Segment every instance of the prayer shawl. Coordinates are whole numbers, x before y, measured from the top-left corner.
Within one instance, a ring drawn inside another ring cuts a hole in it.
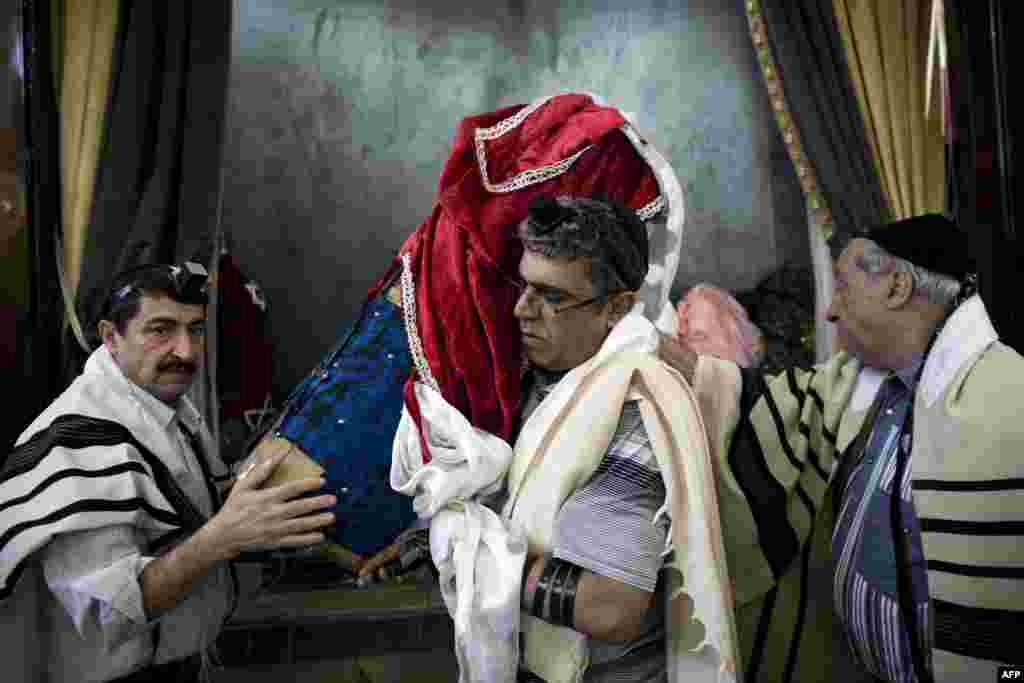
[[[666,235],[651,242],[666,245],[664,260],[653,259],[646,283],[655,291],[648,310],[655,317],[665,305],[677,266],[683,221],[683,198],[680,186],[669,164],[637,133],[618,110],[602,104],[590,95],[572,93],[546,97],[527,106],[519,105],[464,119],[458,126],[453,149],[440,178],[435,209],[404,244],[396,261],[371,295],[387,286],[397,268],[402,270],[402,304],[416,375],[479,428],[509,441],[520,406],[521,337],[513,311],[517,294],[510,283],[517,275],[522,248],[516,233],[532,199],[541,194],[609,197],[635,209],[644,221],[664,212]],[[417,426],[422,426],[412,377],[405,385],[405,405]],[[423,442],[423,457],[429,462],[430,451]]]
[[[37,600],[29,594],[46,588],[29,570],[33,554],[57,534],[94,529],[115,524],[131,524],[143,532],[153,553],[206,521],[176,482],[166,464],[157,455],[173,447],[157,429],[143,427],[144,411],[127,409],[131,399],[113,401],[113,394],[128,392],[123,374],[111,375],[110,366],[117,370],[103,346],[88,359],[83,374],[34,421],[19,440],[17,447],[0,464],[0,632],[9,643],[22,641],[20,613]],[[220,460],[204,461],[197,455],[209,481],[227,474]],[[37,657],[32,651],[35,641],[26,639],[23,649],[28,668]],[[26,672],[26,681],[37,677]],[[18,583],[24,573],[28,580]],[[208,433],[202,438],[210,444]]]
[[[140,406],[136,411],[124,409],[124,404],[110,401],[111,381],[129,382],[122,375],[112,380],[110,371],[101,372],[102,361],[114,365],[104,346],[92,354],[82,375],[33,422],[0,467],[0,600],[10,596],[26,560],[54,535],[122,523],[137,525],[157,546],[176,532],[190,532],[206,521],[176,483],[166,464],[156,455],[176,448],[156,429],[142,423],[146,418]],[[214,458],[200,462],[210,479],[226,476],[224,465]]]
[[[505,515],[524,527],[530,543],[550,551],[555,520],[566,499],[593,476],[612,440],[625,400],[637,400],[667,491],[666,501],[658,516],[667,513],[672,521],[664,554],[675,551],[667,565],[672,582],[666,594],[666,628],[669,681],[740,681],[731,588],[720,528],[711,458],[696,399],[683,377],[653,356],[659,338],[653,325],[633,312],[618,323],[593,358],[569,372],[529,417],[519,434],[508,476],[508,494]],[[580,680],[588,664],[587,636],[574,630],[551,624],[523,613],[524,666],[550,683],[572,683]]]
[[[833,475],[840,459],[860,457],[874,397],[886,373],[862,366],[849,354],[841,353],[810,372],[792,369],[763,382],[754,372],[741,374],[735,365],[704,355],[699,359],[694,382],[708,430],[719,478],[717,487],[728,562],[736,587],[737,616],[747,680],[770,682],[825,680],[833,663],[832,571],[829,557],[833,518]],[[935,683],[993,680],[998,662],[1020,661],[1020,625],[1024,620],[1024,363],[1020,355],[999,342],[980,297],[974,296],[959,307],[946,322],[926,360],[915,400],[911,466],[913,499],[920,521],[934,621],[933,667]]]

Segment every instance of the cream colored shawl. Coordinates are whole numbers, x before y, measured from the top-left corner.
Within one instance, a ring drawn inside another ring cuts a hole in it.
[[[671,523],[665,554],[676,551],[668,563],[670,585],[666,595],[666,632],[669,681],[737,681],[740,677],[732,594],[718,515],[714,476],[707,439],[695,396],[681,375],[654,357],[658,339],[654,326],[635,312],[627,316],[613,329],[596,356],[568,373],[528,418],[517,440],[508,478],[509,497],[504,514],[524,526],[531,544],[550,550],[555,519],[566,499],[592,476],[610,446],[625,400],[637,400],[667,490],[666,503],[658,515],[668,513]],[[574,683],[581,679],[589,662],[587,637],[577,631],[550,624],[524,613],[521,620],[524,637],[523,665],[550,683]]]

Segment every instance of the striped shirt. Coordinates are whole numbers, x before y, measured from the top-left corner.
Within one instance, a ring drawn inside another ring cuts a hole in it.
[[[841,486],[841,506],[833,536],[833,560],[835,564],[834,599],[836,613],[843,626],[850,650],[873,676],[895,683],[912,683],[918,680],[914,671],[914,648],[921,653],[923,666],[931,670],[931,626],[927,574],[921,539],[920,524],[912,502],[909,434],[903,429],[914,397],[912,388],[915,372],[913,368],[891,377],[883,386],[882,406],[862,458]],[[898,496],[898,525],[894,526],[892,498]],[[902,470],[900,480],[896,482],[897,470]]]
[[[652,520],[665,501],[666,491],[637,402],[629,401],[624,404],[621,418],[607,453],[590,480],[567,499],[558,516],[553,541],[553,555],[590,571],[656,594],[645,618],[643,636],[631,642],[614,642],[589,639],[591,663],[583,679],[587,683],[666,681],[664,642],[664,616],[659,579],[669,522],[664,515],[656,525]],[[552,389],[561,376],[535,371],[523,413],[524,420]]]

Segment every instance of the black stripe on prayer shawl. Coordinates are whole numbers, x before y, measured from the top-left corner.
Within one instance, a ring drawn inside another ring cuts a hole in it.
[[[747,683],[757,683],[764,654],[765,646],[770,628],[778,592],[778,585],[767,592],[760,615],[750,660],[747,669],[746,679]]]
[[[7,544],[14,535],[26,529],[84,511],[124,511],[123,506],[139,502],[126,510],[144,509],[156,519],[186,531],[195,531],[205,521],[177,484],[166,465],[133,436],[127,428],[112,421],[79,415],[64,415],[55,419],[49,427],[36,433],[22,445],[14,449],[0,466],[0,483],[26,473],[43,461],[55,447],[74,449],[125,444],[132,446],[149,467],[154,483],[171,506],[175,513],[159,510],[143,499],[132,499],[127,501],[81,500],[57,510],[41,519],[11,527],[0,541],[0,548]],[[6,599],[13,590],[27,562],[27,558],[14,568],[0,591],[0,600]],[[130,461],[108,468],[106,474],[97,476],[116,476],[126,471],[138,471],[139,462]],[[34,494],[45,490],[46,485],[37,485]],[[69,476],[84,476],[77,473]]]
[[[805,392],[799,389],[793,368],[789,368],[787,371],[788,380],[791,390],[794,394],[798,395],[802,406],[804,399],[804,393],[811,398],[821,414],[824,421],[825,411],[825,404],[819,393],[812,385],[814,379],[817,375],[816,371],[811,371],[807,384],[807,388]],[[823,424],[821,430],[824,437],[831,445],[835,446],[837,442],[836,435],[832,434]]]
[[[771,390],[765,390],[764,398],[771,414],[779,440],[790,462],[803,474],[805,464],[797,459],[785,432],[785,426]],[[815,507],[804,489],[798,477],[795,487],[795,492],[805,507],[813,523],[816,512]],[[798,408],[798,415],[802,414],[806,395],[802,395]],[[792,368],[786,373],[792,378]],[[791,388],[796,386],[794,379]]]
[[[985,536],[1008,536],[1019,535],[1024,536],[1024,521],[1011,520],[1005,521],[977,521],[955,520],[932,518],[920,518],[921,532],[947,533],[951,534]]]
[[[1024,579],[1024,567],[1009,567],[968,565],[937,560],[927,560],[927,569],[964,576],[984,578],[999,578]]]
[[[7,508],[23,503],[38,495],[42,490],[63,479],[72,477],[95,478],[113,476],[126,472],[133,471],[148,476],[148,472],[142,464],[137,462],[128,462],[97,470],[89,470],[74,468],[63,470],[52,474],[26,494],[0,503],[0,514]]]
[[[179,422],[178,426],[185,436],[194,452],[202,470],[214,514],[219,510],[223,502],[215,484],[205,450],[202,445],[200,438]],[[228,611],[225,615],[222,625],[227,623],[237,610],[240,594],[239,580],[234,560],[228,562],[231,585],[231,597]],[[221,479],[229,479],[230,475]]]
[[[827,484],[829,480],[829,475],[824,469],[817,454],[810,444],[810,428],[804,421],[803,417],[806,400],[810,396],[824,419],[824,402],[812,388],[805,391],[800,388],[793,368],[787,368],[786,373],[787,381],[790,392],[798,399],[800,421],[798,426],[799,432],[808,440],[808,458],[815,470]],[[784,441],[782,428],[778,427],[780,435],[780,440]],[[780,425],[781,421],[777,419],[776,424]],[[773,411],[773,420],[777,412]],[[823,433],[828,432],[823,428]],[[813,380],[813,372],[810,380]],[[834,438],[830,441],[834,444]]]
[[[798,460],[786,435],[785,428],[785,424],[771,391],[766,387],[763,396],[770,413],[781,445],[785,454],[790,462],[799,472],[803,472],[805,464]],[[803,404],[801,400],[800,404],[801,412]]]
[[[785,489],[771,473],[755,430],[749,419],[750,410],[759,396],[767,395],[767,388],[759,372],[742,370],[741,417],[728,456],[730,467],[750,507],[757,529],[760,546],[777,580],[782,576],[799,551],[799,541],[797,533],[790,523],[787,514],[787,494]]]
[[[153,506],[143,498],[133,498],[118,501],[102,500],[82,500],[74,502],[43,517],[15,525],[0,537],[0,549],[14,537],[22,532],[35,527],[54,523],[71,515],[87,512],[131,512],[137,510],[144,510],[157,520],[172,526],[181,526],[181,520],[178,516]],[[10,595],[20,576],[32,556],[28,555],[11,572],[5,585],[0,586],[0,601],[6,600]]]
[[[1024,478],[1006,478],[1008,479],[988,480],[956,481],[929,479],[918,479],[913,481],[913,489],[920,491],[953,492],[987,492],[1010,491],[1024,491]]]
[[[801,554],[799,593],[797,618],[790,644],[783,681],[787,683],[791,683],[796,669],[799,648],[802,638],[808,607],[809,589],[808,585],[810,556],[814,530],[814,522],[816,518],[816,509],[811,499],[798,481],[795,487],[796,494],[807,509],[811,520],[807,538],[805,540]]]
[[[1019,662],[1021,654],[1020,626],[1024,621],[1024,612],[964,606],[933,598],[932,605],[934,611],[935,635],[934,648],[973,658],[984,659],[1009,664],[1014,661]]]
[[[811,371],[807,384],[808,386],[806,391],[799,388],[799,384],[796,377],[794,368],[788,368],[786,372],[787,380],[790,390],[798,399],[800,406],[800,413],[802,419],[804,405],[807,398],[811,398],[822,417],[824,422],[825,409],[825,405],[823,400],[816,390],[811,385],[816,375],[816,371]],[[834,446],[837,440],[835,435],[822,425],[822,435]]]
[[[25,443],[14,449],[0,470],[0,484],[35,467],[57,446],[75,450],[96,446],[110,446],[125,444],[132,446],[146,462],[152,473],[155,484],[181,518],[184,528],[192,530],[198,529],[205,521],[178,485],[166,465],[131,434],[127,428],[114,421],[72,414],[57,417],[50,426],[34,435]]]
[[[765,393],[766,400],[772,413],[780,439],[791,460],[795,460],[795,454],[791,454],[792,449],[785,435],[784,425],[777,407],[774,402],[774,398],[769,391]],[[816,515],[816,509],[811,499],[806,492],[798,478],[795,487],[795,491],[807,511],[813,527],[813,521]],[[788,368],[787,373],[790,386],[800,397],[798,408],[798,416],[802,416],[804,411],[807,396],[806,393],[801,393],[797,384],[793,368]],[[811,447],[808,438],[808,454],[813,457],[815,465],[827,485],[828,477],[824,475],[824,470],[817,461],[817,456]],[[805,470],[802,462],[800,468],[801,473]]]
[[[798,659],[799,649],[807,614],[809,593],[809,569],[811,549],[811,543],[814,533],[814,525],[813,522],[801,555],[801,571],[799,591],[798,613],[793,635],[790,644],[783,681],[787,683],[792,683]],[[806,504],[810,505],[809,499]]]
[[[195,455],[201,469],[208,494],[209,495],[212,508],[215,512],[219,507],[221,502],[219,493],[215,485],[214,480],[209,464],[205,450],[202,445],[199,437],[188,429],[179,421],[178,426],[188,442]]]
[[[815,389],[809,387],[807,392],[809,397],[812,398],[822,416],[823,421],[825,414],[824,403],[820,396]],[[837,436],[831,432],[823,424],[821,430],[823,437],[834,447],[837,442]]]
[[[808,459],[811,463],[815,471],[827,485],[829,481],[829,476],[822,465],[819,457],[814,449],[810,445],[811,434],[809,426],[802,421],[798,428],[800,432],[808,442],[807,451],[808,455]]]
[[[94,446],[115,446],[131,439],[130,433],[122,425],[110,421],[71,414],[57,417],[50,426],[36,433],[23,444],[12,450],[0,465],[0,483],[31,470],[56,446],[62,446],[79,449]]]

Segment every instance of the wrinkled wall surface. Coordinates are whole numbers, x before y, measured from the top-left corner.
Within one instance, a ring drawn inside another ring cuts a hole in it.
[[[677,286],[709,281],[732,289],[747,290],[783,263],[808,260],[801,196],[772,117],[750,43],[740,0],[632,0],[628,3],[560,0],[465,3],[449,0],[240,0],[231,88],[223,216],[235,252],[247,273],[262,283],[271,304],[271,331],[279,350],[277,386],[285,390],[316,363],[355,314],[367,291],[407,235],[430,213],[437,178],[460,117],[566,90],[594,91],[635,116],[640,128],[672,162],[687,192],[687,227]]]

